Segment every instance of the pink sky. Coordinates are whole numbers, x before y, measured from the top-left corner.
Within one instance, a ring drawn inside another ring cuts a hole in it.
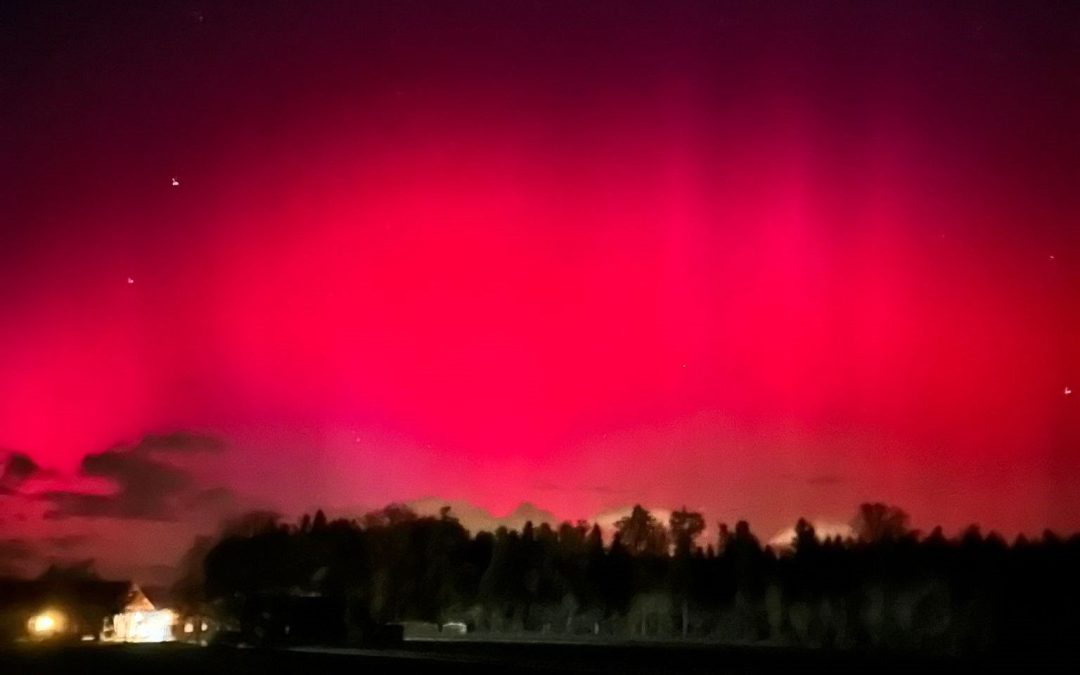
[[[744,517],[766,537],[804,515],[846,521],[864,499],[899,503],[925,528],[976,521],[1007,533],[1080,528],[1080,397],[1064,391],[1080,387],[1077,198],[1077,85],[1060,70],[1076,54],[1050,21],[940,7],[902,20],[876,5],[858,17],[742,9],[727,14],[691,7],[662,20],[640,7],[614,16],[583,8],[575,24],[526,8],[369,17],[361,7],[223,12],[195,25],[121,13],[106,28],[82,33],[79,17],[30,16],[26,35],[61,40],[51,60],[23,44],[22,98],[4,114],[16,161],[0,163],[0,284],[0,447],[29,456],[46,471],[20,490],[84,489],[83,457],[160,432],[191,431],[220,437],[229,449],[182,458],[195,485],[230,489],[235,506],[270,506],[291,514],[318,505],[347,509],[426,497],[465,500],[501,515],[526,500],[565,518],[584,518],[637,501],[656,507],[689,505],[728,522]],[[156,549],[152,537],[211,528],[216,513],[184,514],[179,525],[100,517],[40,518],[52,502],[23,495],[1,496],[0,537],[40,540],[71,531],[94,533],[82,552],[133,566],[163,563],[185,537]],[[123,48],[101,52],[97,42],[112,36]]]

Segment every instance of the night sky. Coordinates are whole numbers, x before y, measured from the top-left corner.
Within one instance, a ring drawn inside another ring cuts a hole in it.
[[[451,500],[502,515],[527,501],[561,518],[589,518],[633,504],[703,509],[712,522],[746,518],[764,539],[801,516],[847,522],[861,500],[882,500],[908,509],[916,527],[955,530],[972,521],[1007,534],[1080,529],[1080,9],[1074,2],[364,2],[276,2],[5,2],[0,13],[0,449],[0,569],[94,556],[104,572],[160,577],[196,534],[244,508],[272,508],[290,516],[319,505],[349,515],[394,500]]]

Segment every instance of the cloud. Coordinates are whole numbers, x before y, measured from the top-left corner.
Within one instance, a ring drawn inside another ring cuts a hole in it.
[[[237,501],[235,493],[227,487],[219,486],[200,490],[190,495],[184,502],[184,507],[188,509],[198,509],[218,511],[233,511],[237,506]]]
[[[806,480],[808,485],[817,486],[828,486],[840,484],[846,482],[847,480],[845,476],[838,474],[820,474],[818,475],[812,476]]]
[[[33,545],[28,540],[19,538],[8,538],[6,539],[0,539],[0,561],[7,562],[21,562],[37,558],[37,552]]]
[[[150,596],[151,601],[157,603],[160,599],[157,593],[163,593],[166,587],[170,586],[176,579],[177,571],[174,566],[166,564],[152,564],[134,567],[132,576],[139,581],[141,589]]]
[[[572,485],[564,485],[547,481],[541,481],[536,483],[532,486],[534,490],[548,492],[592,493],[605,495],[608,494],[624,494],[629,492],[629,490],[623,489],[619,489],[606,485],[598,484]]]
[[[49,537],[45,540],[48,545],[53,548],[60,551],[69,551],[80,548],[93,541],[93,537],[88,535],[74,534],[64,535]]]
[[[5,461],[3,470],[0,474],[0,494],[8,494],[13,493],[27,480],[42,471],[36,462],[27,455],[17,452],[9,452]]]
[[[110,450],[101,453],[88,455],[81,461],[80,472],[84,476],[108,479],[118,487],[113,494],[98,494],[68,491],[45,492],[41,497],[50,502],[53,508],[45,514],[47,518],[60,518],[72,516],[129,518],[157,520],[170,520],[174,518],[173,504],[174,498],[190,489],[194,481],[189,472],[141,455],[133,451],[127,452]]]
[[[38,554],[32,543],[25,539],[15,538],[0,539],[0,576],[21,576],[25,574],[29,563],[35,563],[38,558]]]
[[[221,439],[208,435],[181,431],[164,434],[148,434],[136,445],[131,448],[132,453],[151,453],[155,452],[174,453],[207,452],[215,453],[224,451],[228,446]]]
[[[49,503],[51,508],[45,512],[46,519],[60,519],[72,517],[135,519],[158,521],[175,521],[180,514],[207,507],[219,508],[231,501],[231,493],[224,487],[207,488],[199,485],[193,472],[174,463],[172,457],[179,453],[220,452],[226,446],[217,439],[188,433],[176,433],[165,435],[148,435],[135,445],[118,447],[99,453],[86,455],[80,465],[80,476],[103,479],[115,485],[115,491],[106,494],[81,491],[52,491],[41,494],[39,498]]]

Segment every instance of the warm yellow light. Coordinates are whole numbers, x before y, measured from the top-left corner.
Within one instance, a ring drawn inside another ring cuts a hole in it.
[[[187,633],[193,633],[194,631],[194,624],[189,621],[185,623],[184,628],[184,632]]]
[[[138,611],[118,614],[113,617],[113,623],[114,631],[110,640],[120,642],[162,642],[174,640],[173,629],[177,619],[175,612],[166,609],[154,611]]]
[[[62,613],[52,610],[47,610],[32,617],[28,623],[28,627],[31,634],[36,637],[48,637],[57,633],[62,632],[65,619]]]

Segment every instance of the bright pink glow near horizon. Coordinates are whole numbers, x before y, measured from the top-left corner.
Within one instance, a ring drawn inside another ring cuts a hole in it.
[[[976,523],[1008,533],[1080,528],[1080,396],[1064,394],[1080,385],[1080,245],[1075,178],[1079,174],[1076,75],[1056,81],[1062,57],[1036,28],[1016,39],[1006,18],[948,15],[945,27],[912,21],[899,26],[881,9],[853,45],[837,39],[817,16],[741,16],[723,41],[688,16],[658,26],[633,15],[594,42],[586,26],[508,24],[490,34],[453,19],[435,47],[432,25],[399,17],[399,42],[377,37],[370,47],[328,17],[305,18],[321,41],[289,32],[290,17],[261,16],[240,39],[259,55],[224,45],[238,17],[209,17],[205,27],[166,26],[172,50],[160,57],[164,83],[127,64],[151,52],[150,36],[119,56],[93,52],[94,37],[75,37],[54,61],[32,60],[35,76],[12,112],[16,163],[4,162],[3,300],[0,304],[0,447],[27,454],[56,477],[72,476],[84,456],[156,431],[191,430],[219,435],[232,447],[197,467],[205,484],[229,486],[243,501],[291,512],[318,505],[346,509],[429,496],[471,502],[500,514],[527,500],[569,519],[631,504],[700,507],[714,520],[748,519],[765,537],[802,515],[846,521],[861,500],[884,500],[907,508],[920,528]],[[36,534],[69,521],[42,521],[32,507],[27,521],[6,516],[2,527]],[[79,88],[70,72],[107,71],[96,89]],[[37,120],[39,106],[61,112]]]

